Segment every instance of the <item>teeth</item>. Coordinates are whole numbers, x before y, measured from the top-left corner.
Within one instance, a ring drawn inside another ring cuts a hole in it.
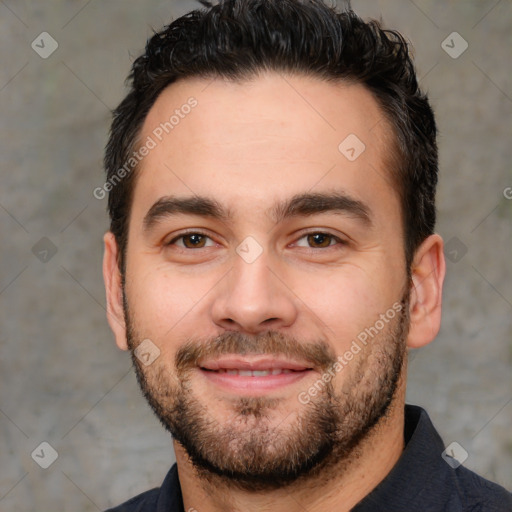
[[[290,373],[294,370],[287,369],[273,368],[274,369],[262,370],[249,370],[227,369],[220,369],[216,371],[219,373],[225,373],[229,375],[237,375],[247,377],[249,376],[260,377],[271,375],[278,375],[282,373],[285,374]]]

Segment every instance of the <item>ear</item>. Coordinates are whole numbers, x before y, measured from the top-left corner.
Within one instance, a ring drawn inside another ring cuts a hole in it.
[[[114,334],[117,346],[123,350],[128,350],[125,321],[124,316],[121,275],[118,264],[118,246],[113,233],[109,231],[104,236],[104,245],[103,274],[106,291],[107,311],[107,317],[110,327]]]
[[[436,337],[439,331],[441,321],[442,289],[446,267],[443,249],[443,240],[439,235],[434,234],[425,239],[416,252],[411,267],[412,283],[410,301],[410,327],[407,342],[407,346],[411,348],[417,348],[427,345]]]

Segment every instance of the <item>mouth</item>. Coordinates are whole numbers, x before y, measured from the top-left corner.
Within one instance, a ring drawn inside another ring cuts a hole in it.
[[[279,375],[283,373],[290,373],[304,370],[292,370],[284,368],[277,368],[262,370],[253,370],[233,369],[229,369],[223,368],[216,370],[211,370],[204,368],[202,370],[215,372],[221,374],[225,373],[229,375],[237,375],[245,377],[263,377],[269,375]]]
[[[315,370],[310,366],[299,362],[262,356],[249,358],[232,356],[198,363],[199,370],[209,383],[219,387],[228,392],[249,395],[255,395],[283,388],[299,381],[311,374]]]

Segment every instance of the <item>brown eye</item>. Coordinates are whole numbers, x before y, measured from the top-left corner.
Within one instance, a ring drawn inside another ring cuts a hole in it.
[[[191,249],[197,249],[207,247],[207,243],[210,239],[209,237],[203,234],[199,233],[187,233],[179,236],[170,241],[168,245],[175,245],[182,248]],[[212,243],[208,244],[212,246]]]
[[[204,247],[204,246],[206,239],[207,238],[202,235],[198,234],[189,234],[191,235],[187,235],[183,236],[183,242],[186,248],[198,248]]]
[[[311,247],[318,248],[322,248],[330,246],[335,237],[332,235],[325,233],[313,233],[308,235],[307,234],[307,239],[308,243]]]

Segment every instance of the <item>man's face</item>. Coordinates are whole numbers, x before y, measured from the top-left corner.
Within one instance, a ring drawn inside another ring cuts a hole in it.
[[[196,466],[221,475],[232,475],[249,486],[281,485],[326,464],[329,458],[346,458],[364,434],[385,413],[401,371],[407,333],[408,291],[400,206],[385,163],[391,149],[391,131],[371,94],[359,85],[331,84],[304,77],[267,74],[248,82],[185,80],[168,87],[160,96],[145,120],[139,143],[156,142],[142,160],[133,198],[126,257],[125,310],[128,342],[132,352],[142,341],[160,356],[147,366],[134,356],[140,384],[160,419],[187,451]],[[161,126],[175,114],[172,128],[167,135]],[[192,96],[198,104],[193,109],[182,108]]]

